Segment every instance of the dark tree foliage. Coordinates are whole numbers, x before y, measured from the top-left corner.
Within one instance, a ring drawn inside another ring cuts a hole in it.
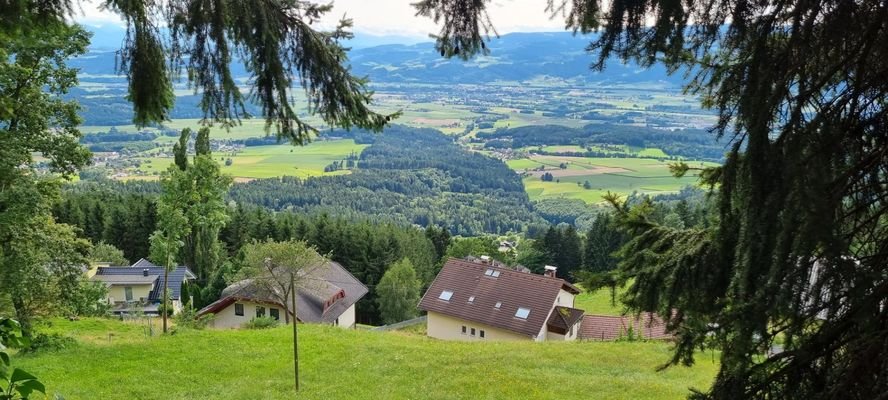
[[[571,281],[575,280],[574,272],[579,271],[582,266],[582,241],[573,226],[567,224],[559,226],[552,226],[540,237],[535,240],[533,244],[533,249],[541,253],[544,263],[557,267],[557,276],[564,279]],[[539,273],[544,272],[540,270],[532,272]],[[536,262],[534,266],[540,266]]]
[[[440,260],[446,253],[451,241],[451,236],[447,228],[441,227],[440,228],[433,225],[426,228],[426,236],[431,241],[434,246],[437,257]]]
[[[881,0],[841,1],[707,1],[617,0],[606,3],[595,0],[549,0],[549,9],[563,14],[568,28],[585,33],[601,28],[601,33],[588,47],[599,58],[592,66],[600,69],[611,56],[648,65],[662,60],[670,70],[687,72],[689,92],[702,96],[704,106],[715,108],[720,118],[714,132],[731,140],[725,166],[704,172],[702,179],[713,187],[718,199],[718,223],[712,228],[676,229],[649,221],[649,203],[629,209],[617,204],[633,238],[623,252],[622,277],[634,280],[626,299],[634,310],[659,311],[679,338],[674,362],[692,363],[694,349],[710,344],[722,349],[720,371],[712,387],[695,398],[844,398],[863,399],[884,398],[888,392],[888,277],[884,272],[888,261],[888,115],[885,111],[888,83],[888,4]],[[485,14],[485,1],[442,0],[437,8],[450,13],[443,21],[471,21]],[[448,30],[476,43],[487,26],[477,23],[474,29],[459,25]],[[763,354],[779,337],[785,348],[777,354]],[[468,52],[481,46],[463,46]]]
[[[93,190],[75,192],[69,189],[80,186],[80,184],[69,186],[62,200],[53,206],[53,215],[58,222],[68,224],[79,228],[83,237],[89,239],[94,245],[102,242],[112,245],[123,251],[125,258],[132,261],[149,256],[149,238],[156,228],[156,210],[153,196],[131,193],[123,193],[105,189],[99,189],[92,185]]]
[[[476,54],[488,54],[489,52],[485,43],[490,33],[497,34],[486,11],[486,7],[489,0],[423,0],[413,4],[417,9],[417,14],[431,18],[437,23],[442,23],[441,33],[432,37],[437,40],[435,47],[443,57],[451,57],[456,56],[466,60]]]
[[[614,254],[625,244],[626,238],[616,225],[614,219],[610,213],[601,212],[593,223],[586,235],[584,245],[583,270],[593,273],[609,272],[617,269],[618,260]]]
[[[339,41],[351,38],[351,20],[341,19],[334,30],[324,31],[315,28],[317,21],[332,10],[332,4],[320,4],[299,0],[261,1],[217,0],[192,1],[186,0],[156,1],[104,0],[104,7],[118,14],[127,23],[127,33],[120,55],[119,69],[128,76],[128,98],[133,104],[136,125],[143,126],[168,120],[175,98],[172,86],[182,69],[187,70],[187,82],[201,95],[200,106],[206,124],[217,122],[227,126],[238,123],[241,118],[248,117],[247,103],[257,103],[269,129],[274,127],[277,137],[299,144],[305,143],[317,130],[300,118],[293,106],[292,86],[301,85],[307,95],[309,112],[320,117],[328,125],[346,128],[355,127],[379,131],[394,115],[382,115],[369,109],[372,93],[367,87],[368,80],[351,75],[346,50]],[[26,0],[2,3],[3,24],[16,25],[28,20],[28,27],[42,23],[62,24],[75,11],[71,0]],[[251,90],[248,95],[242,94],[229,69],[236,55],[250,74]]]

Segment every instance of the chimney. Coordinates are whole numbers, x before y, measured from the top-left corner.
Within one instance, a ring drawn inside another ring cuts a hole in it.
[[[490,264],[490,257],[486,255],[485,255],[480,256],[480,257],[482,264]]]
[[[544,268],[544,276],[555,278],[556,276],[557,267],[548,265],[547,264]]]
[[[143,268],[142,275],[146,277],[149,275],[149,269],[145,268],[144,270]]]

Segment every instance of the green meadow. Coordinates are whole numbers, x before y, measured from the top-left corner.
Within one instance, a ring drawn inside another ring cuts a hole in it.
[[[580,199],[589,203],[598,203],[603,201],[603,196],[610,192],[626,195],[635,192],[653,195],[677,192],[683,187],[697,183],[697,176],[692,172],[681,178],[674,178],[669,171],[669,161],[644,158],[596,158],[549,156],[535,156],[529,159],[517,159],[507,161],[507,165],[515,171],[524,172],[541,166],[556,178],[551,182],[541,181],[538,172],[523,178],[525,188],[531,199],[536,200],[551,198],[561,198]],[[687,162],[693,167],[713,166],[717,164],[700,162]],[[562,162],[568,165],[564,170],[559,167]],[[590,184],[588,189],[584,187],[587,180]]]
[[[303,178],[313,176],[342,174],[350,172],[345,170],[324,173],[324,167],[335,161],[344,159],[353,152],[358,154],[369,145],[357,144],[349,138],[341,140],[317,141],[304,146],[292,146],[287,144],[275,145],[246,147],[236,153],[214,152],[213,157],[217,159],[223,172],[237,179],[242,180],[283,176],[294,176]],[[173,162],[171,157],[148,156],[135,158],[142,163],[137,169],[150,176],[155,176],[166,169]],[[231,165],[225,165],[228,158],[232,160]]]
[[[312,325],[299,325],[301,390],[298,395],[293,393],[292,332],[288,326],[265,330],[181,330],[166,336],[146,337],[144,325],[101,319],[89,319],[78,321],[56,320],[51,327],[42,330],[76,337],[78,345],[60,351],[12,358],[14,364],[38,376],[46,384],[49,397],[59,394],[68,399],[145,399],[369,399],[562,399],[583,398],[606,399],[683,399],[692,387],[706,389],[716,373],[717,364],[704,354],[694,367],[673,367],[659,372],[656,368],[670,358],[670,344],[659,342],[450,342],[434,340],[411,332],[377,332]]]

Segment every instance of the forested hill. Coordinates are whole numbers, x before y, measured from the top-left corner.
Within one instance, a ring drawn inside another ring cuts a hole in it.
[[[301,179],[289,177],[259,180],[236,185],[230,190],[230,198],[238,203],[255,204],[278,210],[290,209],[310,213],[326,213],[348,218],[377,220],[405,224],[445,226],[455,235],[533,231],[547,223],[534,212],[519,176],[498,160],[465,150],[439,131],[393,126],[376,138],[375,142],[361,153],[357,169],[347,175],[316,177]]]
[[[679,130],[668,130],[637,126],[629,126],[610,123],[603,124],[590,124],[581,128],[574,128],[552,125],[519,127],[478,133],[477,138],[485,140],[487,148],[521,148],[529,146],[562,145],[620,144],[642,148],[659,148],[668,154],[685,158],[721,162],[726,150],[724,145],[714,140],[709,130],[688,128]],[[579,153],[575,155],[595,157],[600,155]]]

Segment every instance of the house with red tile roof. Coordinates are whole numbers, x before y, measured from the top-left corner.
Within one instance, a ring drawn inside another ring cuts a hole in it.
[[[492,340],[573,340],[578,339],[584,312],[573,307],[575,296],[581,292],[576,286],[555,276],[555,267],[547,267],[544,275],[518,271],[496,264],[485,258],[473,261],[449,258],[422,298],[418,307],[427,313],[427,336],[445,340],[479,341]]]

